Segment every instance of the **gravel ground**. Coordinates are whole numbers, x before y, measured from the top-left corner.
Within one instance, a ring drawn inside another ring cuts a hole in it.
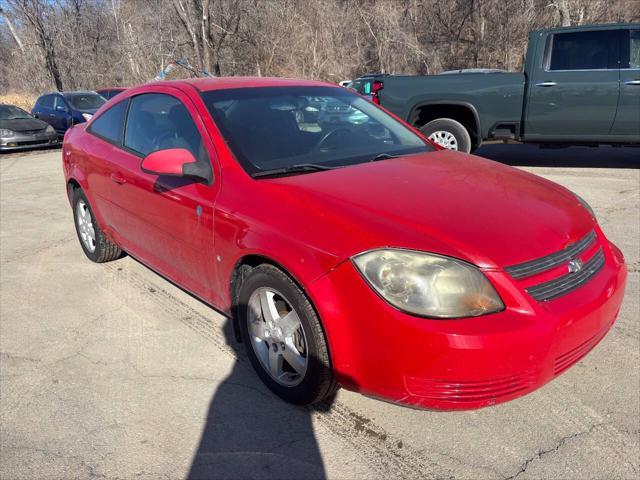
[[[478,154],[523,168],[567,186],[591,203],[605,232],[624,251],[630,270],[626,299],[613,330],[585,359],[548,385],[524,398],[478,411],[446,413],[411,410],[341,390],[332,406],[321,409],[304,409],[286,405],[269,393],[252,371],[242,351],[230,338],[228,321],[131,258],[100,265],[90,263],[82,253],[73,229],[71,211],[65,197],[59,150],[0,155],[0,477],[4,479],[39,478],[181,478],[198,473],[191,470],[194,454],[201,448],[220,452],[207,458],[219,478],[485,478],[508,479],[546,478],[563,479],[611,478],[638,479],[640,474],[640,350],[639,329],[640,149],[622,148],[544,150],[522,145],[493,145],[481,148]]]

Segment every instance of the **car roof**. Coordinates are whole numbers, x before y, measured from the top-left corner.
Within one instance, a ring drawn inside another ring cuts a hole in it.
[[[76,91],[70,91],[58,92],[56,93],[61,93],[64,97],[64,95],[73,94],[96,94],[96,91],[90,90],[78,90]]]
[[[78,90],[76,91],[61,91],[63,92],[57,91],[49,92],[41,94],[38,98],[41,98],[45,96],[52,95],[60,95],[64,96],[68,94],[93,94],[97,93],[95,91],[85,90]]]
[[[342,88],[334,84],[320,81],[269,77],[213,77],[209,78],[199,78],[179,80],[161,81],[151,83],[145,85],[156,85],[179,86],[189,85],[202,92],[216,90],[240,88],[269,87],[304,86],[330,86],[336,88]]]

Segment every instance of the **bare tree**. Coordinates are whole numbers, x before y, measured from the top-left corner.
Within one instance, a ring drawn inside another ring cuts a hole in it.
[[[20,51],[24,53],[24,48],[23,44],[16,31],[13,25],[10,17],[4,8],[0,7],[0,14],[4,19],[4,20],[7,25],[12,37],[16,43],[20,50]]]
[[[218,75],[265,75],[314,78],[336,81],[375,71],[403,74],[432,74],[444,70],[475,67],[487,67],[517,70],[522,66],[529,30],[551,26],[640,20],[638,0],[439,0],[27,0],[1,0],[0,19],[0,91],[41,91],[53,85],[57,88],[95,88],[114,85],[128,86],[149,81],[171,60],[183,58]],[[185,70],[171,75],[190,75]]]

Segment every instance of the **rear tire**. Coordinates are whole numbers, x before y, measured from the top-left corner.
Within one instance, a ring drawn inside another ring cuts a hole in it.
[[[287,402],[300,405],[306,405],[318,403],[335,393],[337,386],[332,370],[328,348],[320,321],[313,307],[302,290],[284,272],[272,265],[263,264],[254,268],[246,275],[240,288],[236,312],[241,337],[252,365],[260,378],[271,391]],[[278,364],[274,359],[278,354],[283,358]],[[294,319],[294,324],[288,323],[285,317]],[[280,367],[269,368],[272,364]]]
[[[471,138],[467,129],[458,121],[448,118],[441,118],[430,121],[420,128],[421,133],[431,140],[447,149],[469,153],[471,152],[472,144]]]
[[[120,257],[122,253],[121,249],[115,244],[105,237],[96,220],[95,216],[83,191],[79,188],[75,188],[73,191],[72,201],[74,217],[74,223],[81,246],[86,256],[93,262],[100,263],[111,261]]]

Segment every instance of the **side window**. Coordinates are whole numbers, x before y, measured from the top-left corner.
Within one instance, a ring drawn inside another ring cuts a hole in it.
[[[583,70],[606,69],[617,69],[619,60],[618,45],[618,30],[605,30],[603,31],[595,31],[573,32],[554,34],[552,40],[551,57],[548,64],[549,70]]]
[[[112,143],[120,144],[122,140],[122,136],[124,128],[124,121],[128,104],[128,100],[125,100],[118,103],[104,112],[92,122],[89,128],[89,132],[94,134]]]
[[[192,152],[195,158],[200,160],[207,157],[201,137],[190,114],[184,105],[174,97],[164,94],[151,93],[137,96],[131,100],[127,122],[124,145],[128,148],[144,156],[154,151],[175,148],[184,148]]]
[[[362,92],[361,93],[365,95],[370,95],[372,91],[372,87],[373,81],[371,80],[365,80],[363,84]]]
[[[640,69],[640,30],[629,30],[625,33],[624,40],[626,44],[625,47],[628,49],[629,55],[628,54],[629,61],[627,65],[625,54],[623,68]],[[628,35],[628,41],[627,38],[627,33]]]
[[[360,89],[362,85],[362,81],[358,80],[353,82],[352,82],[348,88],[349,88],[357,92],[359,92]]]
[[[43,97],[38,101],[38,106],[42,108],[54,109],[54,96],[52,95],[47,95]]]
[[[53,108],[56,109],[59,107],[63,107],[63,110],[68,110],[68,108],[65,102],[62,97],[63,96],[58,95],[54,95],[53,98]]]

